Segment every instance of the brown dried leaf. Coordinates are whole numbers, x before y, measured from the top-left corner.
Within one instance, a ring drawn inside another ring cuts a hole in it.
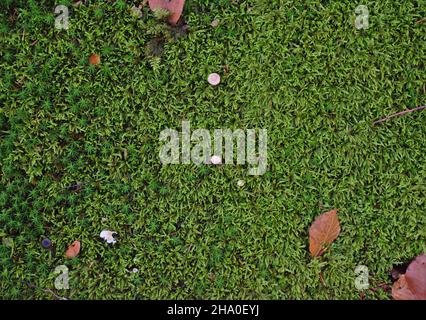
[[[337,210],[333,210],[318,216],[311,226],[309,231],[310,239],[310,244],[309,249],[312,256],[315,257],[319,256],[323,253],[326,248],[326,246],[333,242],[337,238],[340,233],[340,224],[337,215]]]
[[[79,254],[81,245],[79,241],[77,240],[73,242],[68,248],[65,255],[68,258],[73,258],[77,256]]]
[[[422,254],[414,260],[409,265],[405,274],[400,276],[398,280],[394,284],[392,288],[392,295],[394,299],[399,300],[426,300],[426,255]]]
[[[405,275],[401,275],[398,280],[394,284],[392,288],[392,295],[394,299],[399,300],[416,300],[416,299],[413,293],[408,287],[407,281],[406,280]]]
[[[178,21],[183,11],[185,0],[149,0],[149,5],[151,10],[153,11],[157,9],[164,9],[170,12],[170,14],[168,18],[168,22],[171,24],[175,25]]]

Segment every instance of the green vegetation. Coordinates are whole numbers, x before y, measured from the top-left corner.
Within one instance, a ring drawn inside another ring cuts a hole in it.
[[[390,281],[389,272],[394,264],[403,263],[425,251],[426,111],[414,112],[373,127],[372,121],[392,113],[426,104],[425,85],[426,22],[417,22],[425,16],[425,1],[380,0],[367,2],[370,13],[368,30],[354,28],[356,1],[187,0],[183,16],[190,29],[180,25],[172,28],[157,19],[145,5],[142,18],[135,18],[129,10],[137,1],[92,1],[75,8],[69,0],[60,2],[70,7],[70,29],[61,31],[54,28],[54,1],[24,1],[0,0],[0,238],[0,299],[54,299],[48,289],[70,299],[242,298],[249,299],[360,299],[354,284],[354,268],[361,263],[369,267],[371,288]],[[190,120],[193,128],[264,128],[268,130],[268,172],[261,176],[247,176],[247,166],[161,165],[159,133],[166,128],[180,129],[182,119]],[[315,260],[309,256],[308,228],[317,215],[338,207],[342,232],[326,253]],[[70,290],[54,289],[55,267],[63,263],[69,268]],[[63,258],[66,249],[75,239],[82,242],[79,256],[70,260]],[[105,229],[119,232],[117,244],[107,244],[98,235]],[[390,293],[381,289],[364,291],[366,299],[390,298]],[[223,76],[220,86],[209,86],[206,76],[214,71]],[[88,57],[94,52],[102,56],[100,65],[88,65]],[[45,250],[40,243],[46,237],[52,241],[55,250]],[[214,29],[210,24],[215,18],[220,22]],[[236,185],[239,179],[246,181],[243,187]]]

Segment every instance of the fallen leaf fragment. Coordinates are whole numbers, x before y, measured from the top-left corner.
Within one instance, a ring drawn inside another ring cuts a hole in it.
[[[409,288],[406,280],[405,275],[401,275],[398,280],[394,284],[392,288],[392,295],[394,299],[399,300],[416,300],[415,296]]]
[[[170,14],[168,18],[168,22],[171,24],[175,25],[178,21],[183,11],[185,0],[149,0],[149,5],[151,10],[154,11],[158,9],[164,9],[170,12]]]
[[[69,246],[66,252],[65,256],[70,259],[75,257],[79,254],[81,245],[79,241],[77,240],[76,240]]]
[[[397,281],[400,277],[401,275],[405,274],[409,265],[412,261],[411,259],[411,261],[402,265],[394,265],[390,273],[391,276],[394,281]]]
[[[96,54],[92,54],[89,58],[89,63],[92,65],[98,65],[100,62],[100,56]]]
[[[394,299],[399,300],[426,300],[426,255],[422,254],[411,262],[407,269],[405,274],[401,275],[398,279],[393,285],[392,290],[392,295]]]
[[[314,221],[309,230],[310,242],[309,249],[312,257],[316,257],[321,255],[326,249],[328,245],[334,241],[339,235],[341,230],[339,221],[337,215],[337,210],[332,210],[328,212],[321,215]]]
[[[114,234],[118,234],[114,231],[104,230],[100,233],[100,237],[107,241],[107,243],[116,243],[116,239],[114,238]]]

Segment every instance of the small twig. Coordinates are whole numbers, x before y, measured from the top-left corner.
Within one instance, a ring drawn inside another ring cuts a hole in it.
[[[69,300],[65,297],[63,297],[56,294],[56,293],[49,289],[45,289],[37,286],[28,281],[24,281],[22,282],[30,288],[37,289],[45,292],[48,293],[52,294],[56,299],[61,300]]]
[[[418,24],[423,23],[425,20],[426,22],[426,17],[423,17],[423,18],[415,22]]]
[[[378,120],[373,122],[373,125],[376,125],[383,122],[395,117],[404,115],[412,112],[421,110],[426,109],[426,106],[420,106],[413,109],[409,109],[396,113],[390,115]]]
[[[45,292],[52,294],[53,296],[59,300],[69,300],[65,297],[63,297],[58,295],[51,290],[49,289],[40,289],[43,290]]]

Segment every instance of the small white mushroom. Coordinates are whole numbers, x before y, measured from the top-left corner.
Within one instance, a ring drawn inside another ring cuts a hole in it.
[[[114,231],[104,230],[100,233],[100,237],[107,241],[107,243],[116,243],[116,239],[112,236],[115,234],[118,234]]]
[[[239,180],[238,179],[237,184],[239,187],[243,187],[245,185],[245,181],[243,180]]]

